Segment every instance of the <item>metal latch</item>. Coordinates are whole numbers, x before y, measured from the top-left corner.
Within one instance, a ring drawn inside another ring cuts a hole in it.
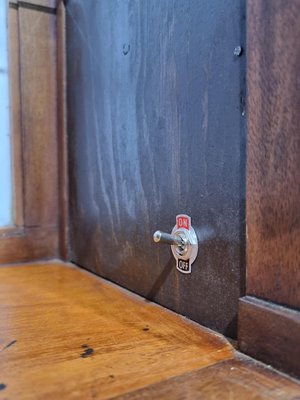
[[[176,224],[172,230],[171,234],[158,231],[154,232],[153,238],[155,243],[165,243],[171,245],[171,249],[174,257],[176,261],[176,268],[181,272],[187,274],[191,273],[191,266],[195,260],[197,256],[198,252],[198,243],[197,236],[194,229],[191,225],[191,218],[187,215],[181,214],[176,216]]]

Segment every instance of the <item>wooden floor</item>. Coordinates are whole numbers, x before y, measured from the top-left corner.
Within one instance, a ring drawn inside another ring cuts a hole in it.
[[[138,399],[300,399],[300,387],[298,383],[238,354],[224,338],[181,317],[78,268],[65,264],[54,263],[4,267],[0,268],[0,399],[96,399],[113,398]]]

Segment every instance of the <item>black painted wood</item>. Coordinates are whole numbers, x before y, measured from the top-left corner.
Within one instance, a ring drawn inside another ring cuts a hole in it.
[[[67,4],[68,110],[70,169],[71,250],[73,261],[115,282],[205,325],[230,335],[235,335],[237,304],[244,287],[244,116],[244,55],[234,57],[234,47],[244,44],[244,1],[230,0],[169,0],[163,1],[121,0],[69,0]],[[169,247],[153,244],[152,235],[157,228],[170,233],[178,213],[188,213],[201,238],[204,231],[212,233],[209,240],[202,244],[191,275],[177,273]]]

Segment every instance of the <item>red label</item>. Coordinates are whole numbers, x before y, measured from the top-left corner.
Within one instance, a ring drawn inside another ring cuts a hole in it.
[[[184,228],[188,230],[190,230],[190,217],[189,217],[185,215],[178,215],[176,218],[176,224],[178,229],[180,228]]]

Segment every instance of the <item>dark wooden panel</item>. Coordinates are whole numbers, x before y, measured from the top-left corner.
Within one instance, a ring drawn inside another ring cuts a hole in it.
[[[22,126],[23,132],[24,185],[25,189],[24,195],[25,221],[25,226],[57,226],[58,222],[58,167],[57,148],[56,81],[56,17],[50,14],[19,7],[20,39],[21,81]]]
[[[175,377],[127,394],[116,397],[114,399],[142,400],[147,399],[152,400],[156,399],[163,400],[179,400],[186,399],[217,400],[221,399],[228,400],[273,400],[277,399],[286,400],[295,400],[299,398],[300,392],[300,384],[276,372],[265,367],[246,357],[237,355],[237,359],[221,362],[213,366]]]
[[[244,240],[244,142],[243,119],[244,57],[234,57],[234,47],[243,44],[244,2],[232,0],[203,1],[183,0],[153,2],[149,1],[114,1],[88,2],[81,0],[69,0],[67,4],[68,98],[68,121],[70,164],[70,199],[72,260],[79,264],[140,294],[206,325],[230,335],[234,334],[238,299],[243,288]],[[168,247],[160,247],[152,243],[152,234],[157,228],[168,231],[174,226],[176,214],[184,212],[190,214],[200,237],[204,231],[212,232],[211,239],[202,245],[191,275],[186,277],[175,270],[175,263]]]
[[[239,301],[239,329],[238,333],[239,339],[239,348],[244,352],[252,356],[277,368],[294,375],[300,378],[300,312],[247,296]]]
[[[300,136],[299,132],[300,120],[300,23],[300,0],[249,0],[247,17],[248,102],[247,189],[247,293],[276,302],[300,308],[300,251]]]

